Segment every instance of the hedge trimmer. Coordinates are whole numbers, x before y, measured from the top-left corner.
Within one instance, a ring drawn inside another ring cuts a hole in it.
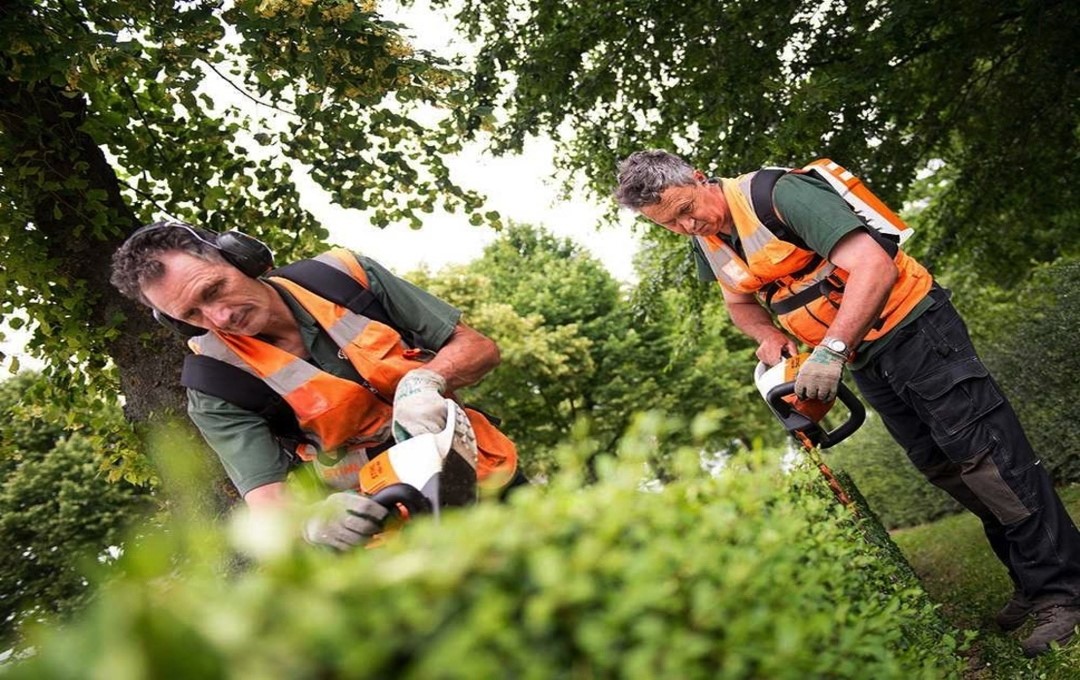
[[[453,400],[447,399],[447,424],[442,432],[422,434],[396,444],[364,465],[360,472],[360,491],[404,519],[416,514],[431,513],[437,518],[443,508],[465,506],[475,503],[477,496],[475,448],[471,454],[454,448],[455,428],[468,427],[468,421],[460,407]]]
[[[799,369],[808,357],[808,352],[788,358],[771,368],[760,362],[755,369],[754,378],[757,388],[773,413],[789,433],[805,450],[825,478],[830,488],[843,505],[850,506],[851,502],[829,467],[822,462],[815,450],[830,448],[854,433],[865,421],[865,408],[852,391],[841,381],[838,386],[837,399],[828,402],[800,399],[795,394],[795,379]],[[837,401],[842,402],[848,411],[847,419],[832,429],[826,429],[823,423]]]

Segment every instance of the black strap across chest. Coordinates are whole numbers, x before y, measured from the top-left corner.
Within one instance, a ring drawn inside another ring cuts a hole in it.
[[[787,174],[788,170],[781,168],[763,168],[754,174],[750,182],[750,202],[757,218],[777,238],[790,243],[803,250],[811,250],[804,240],[790,227],[782,220],[776,211],[773,199],[775,187],[780,178]]]

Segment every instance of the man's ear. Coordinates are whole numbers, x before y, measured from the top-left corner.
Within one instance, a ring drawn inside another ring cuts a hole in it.
[[[700,183],[703,183],[707,181],[707,176],[699,170],[695,170],[693,175],[695,180]]]

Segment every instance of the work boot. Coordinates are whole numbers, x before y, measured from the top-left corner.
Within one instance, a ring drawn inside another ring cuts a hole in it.
[[[1003,632],[1010,632],[1020,627],[1031,614],[1034,604],[1017,588],[1008,602],[994,615],[994,621]]]
[[[1080,622],[1080,605],[1053,605],[1035,611],[1036,624],[1030,636],[1021,642],[1024,654],[1028,657],[1033,657],[1049,651],[1050,642],[1056,642],[1060,645],[1064,645],[1073,637]]]

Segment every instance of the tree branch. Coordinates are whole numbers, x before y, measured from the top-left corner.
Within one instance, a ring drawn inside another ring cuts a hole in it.
[[[206,65],[212,71],[225,82],[239,93],[251,101],[255,103],[279,112],[299,118],[298,114],[294,112],[286,110],[272,104],[261,101],[236,84],[218,70],[212,63],[205,59],[200,58],[199,61]]]

